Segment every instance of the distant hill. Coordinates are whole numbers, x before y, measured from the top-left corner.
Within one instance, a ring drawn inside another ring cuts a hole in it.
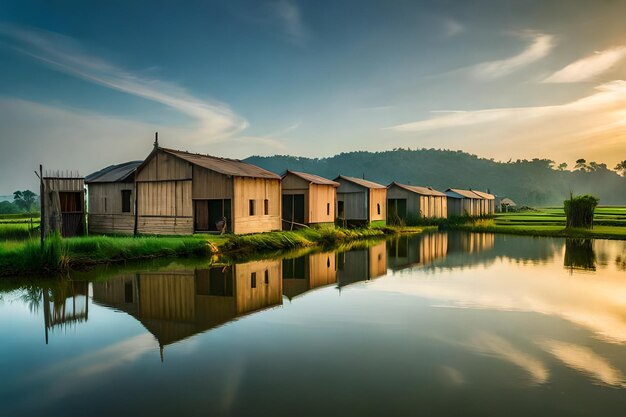
[[[0,195],[0,202],[5,201],[13,202],[13,195]]]
[[[591,163],[586,171],[560,171],[552,168],[552,161],[541,159],[500,162],[482,158],[460,151],[426,149],[414,150],[397,149],[392,151],[376,152],[356,152],[344,153],[328,158],[307,158],[279,155],[269,157],[253,156],[245,161],[279,174],[288,169],[312,173],[332,179],[340,174],[364,178],[386,185],[393,181],[414,185],[429,186],[443,191],[447,188],[472,188],[511,198],[519,204],[533,206],[560,205],[570,192],[577,194],[590,193],[599,197],[602,205],[626,205],[626,179],[602,164]]]

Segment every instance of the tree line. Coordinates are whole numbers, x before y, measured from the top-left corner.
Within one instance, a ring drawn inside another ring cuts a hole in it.
[[[626,159],[611,170],[606,164],[579,159],[571,171],[566,164],[540,158],[511,160],[504,162],[480,157],[466,152],[434,149],[406,149],[398,148],[389,151],[375,152],[360,151],[343,153],[327,158],[309,158],[280,155],[266,157],[258,156],[249,157],[246,161],[280,174],[288,169],[312,173],[331,179],[340,174],[368,179],[386,185],[393,181],[411,185],[430,186],[443,191],[448,188],[461,188],[488,191],[499,196],[512,198],[518,205],[540,206],[561,205],[571,194],[592,194],[598,196],[602,205],[626,205]]]
[[[29,190],[25,190],[21,191],[15,191],[13,194],[13,201],[4,201],[0,202],[0,214],[17,214],[21,213],[34,212],[39,210],[39,204],[38,195]]]

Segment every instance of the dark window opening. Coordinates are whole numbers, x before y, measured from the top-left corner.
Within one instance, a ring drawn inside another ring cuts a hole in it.
[[[327,203],[327,215],[330,215],[330,203]]]
[[[255,215],[255,200],[249,200],[249,215],[251,216]]]
[[[131,190],[123,190],[121,191],[122,201],[122,212],[125,213],[130,213],[131,211]]]
[[[107,211],[107,199],[108,198],[104,197],[104,213],[108,212]]]
[[[256,272],[252,272],[251,275],[251,288],[256,288]]]
[[[59,192],[60,207],[62,213],[69,213],[73,212],[75,213],[79,213],[83,211],[82,202],[82,194],[79,192]]]
[[[306,261],[305,257],[297,257],[299,258],[285,259],[283,261],[283,279],[306,279]]]
[[[264,280],[265,284],[269,284],[269,270],[265,270],[264,275]]]
[[[264,213],[265,215],[269,215],[269,201],[270,200],[266,199],[264,201]]]
[[[338,204],[338,217],[342,219],[345,218],[344,207],[344,202],[342,201],[338,201],[337,206]]]
[[[377,214],[380,215],[381,213],[381,208],[379,202],[377,205]]]
[[[133,283],[131,282],[126,282],[124,285],[124,295],[125,303],[133,303]]]

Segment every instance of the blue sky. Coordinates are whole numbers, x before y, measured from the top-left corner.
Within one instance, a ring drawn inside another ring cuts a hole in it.
[[[52,169],[76,169],[86,174],[108,164],[146,157],[157,130],[163,146],[238,158],[256,154],[286,154],[320,157],[351,150],[383,150],[398,147],[460,149],[498,160],[543,157],[570,163],[581,157],[613,165],[626,157],[626,84],[622,81],[626,67],[626,1],[350,1],[334,2],[289,0],[269,1],[106,1],[2,1],[0,8],[0,195],[34,184],[32,170],[40,163]]]

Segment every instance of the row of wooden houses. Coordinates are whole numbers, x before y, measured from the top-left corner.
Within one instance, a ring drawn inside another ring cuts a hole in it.
[[[144,161],[134,161],[108,167],[85,177],[85,183],[88,188],[88,228],[90,233],[114,234],[186,234],[223,231],[238,234],[254,233],[311,226],[333,225],[337,222],[345,226],[393,223],[402,223],[417,217],[436,218],[465,215],[480,216],[494,214],[494,196],[480,191],[452,189],[441,192],[428,187],[420,187],[394,182],[387,186],[363,179],[340,175],[333,180],[302,172],[287,171],[281,176],[242,161],[192,153],[160,147],[156,141],[153,150]]]

